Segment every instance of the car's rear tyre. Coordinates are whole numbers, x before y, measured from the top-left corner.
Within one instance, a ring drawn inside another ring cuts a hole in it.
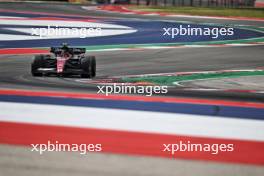
[[[92,62],[91,60],[92,67],[91,65],[92,71],[92,77],[95,77],[96,75],[96,61],[95,56],[91,56],[91,58]]]
[[[83,73],[81,75],[82,78],[91,78],[95,76],[96,74],[96,61],[94,56],[84,56],[86,57],[82,58],[81,63],[81,68],[83,69]]]
[[[42,67],[43,67],[44,63],[44,55],[38,55],[34,56],[34,59],[31,65],[31,74],[34,76],[42,76],[43,74],[37,70]]]

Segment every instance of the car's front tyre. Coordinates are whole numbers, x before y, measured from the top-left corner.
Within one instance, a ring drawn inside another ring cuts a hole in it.
[[[85,56],[85,57],[81,59],[81,68],[83,69],[83,73],[81,75],[82,78],[90,78],[95,77],[96,73],[96,61],[94,56]]]

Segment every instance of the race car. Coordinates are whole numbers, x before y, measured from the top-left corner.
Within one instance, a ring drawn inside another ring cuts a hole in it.
[[[95,56],[88,56],[85,54],[86,50],[85,48],[74,48],[68,47],[68,45],[64,43],[61,47],[51,47],[50,52],[50,54],[46,55],[38,55],[34,56],[34,59],[31,65],[31,72],[33,76],[53,75],[66,76],[75,75],[79,75],[83,78],[91,78],[96,76],[96,61]]]

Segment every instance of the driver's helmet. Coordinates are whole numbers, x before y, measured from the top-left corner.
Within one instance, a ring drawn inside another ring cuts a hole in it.
[[[69,48],[67,43],[62,43],[62,47],[61,48],[64,52],[68,53],[69,52]]]

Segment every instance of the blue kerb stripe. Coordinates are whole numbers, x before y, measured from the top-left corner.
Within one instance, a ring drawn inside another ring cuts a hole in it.
[[[66,98],[48,97],[36,97],[26,96],[4,95],[0,95],[0,101],[9,102],[30,103],[43,104],[56,105],[77,106],[86,107],[105,108],[109,108],[131,110],[149,111],[156,112],[179,113],[189,114],[204,115],[227,117],[232,117],[248,119],[257,119],[261,120],[264,119],[264,108],[253,108],[235,107],[216,105],[205,105],[182,103],[174,103],[152,102],[133,101],[115,100],[105,100],[83,99]]]

